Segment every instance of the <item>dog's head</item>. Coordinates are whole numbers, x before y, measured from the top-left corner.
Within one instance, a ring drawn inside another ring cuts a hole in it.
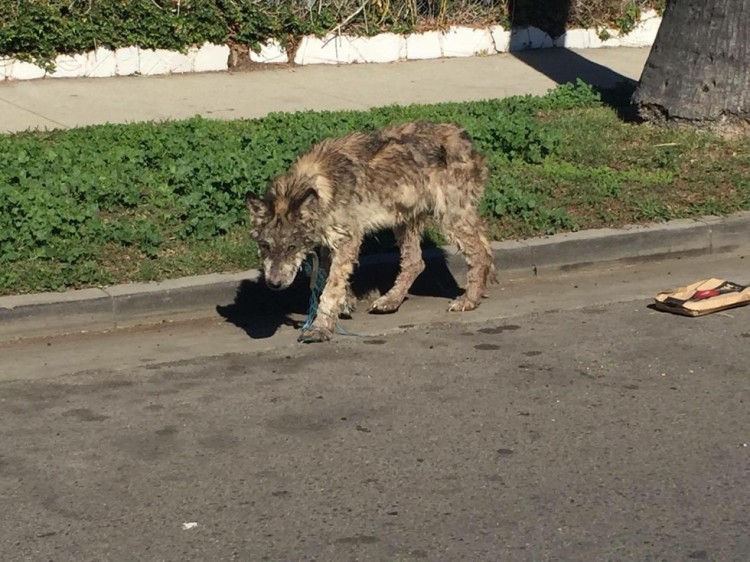
[[[319,203],[318,192],[312,187],[297,189],[293,186],[275,184],[269,189],[265,197],[259,197],[251,192],[246,195],[246,204],[252,224],[252,234],[257,241],[267,286],[274,290],[282,290],[288,288],[293,282],[304,258],[316,248],[315,234]]]

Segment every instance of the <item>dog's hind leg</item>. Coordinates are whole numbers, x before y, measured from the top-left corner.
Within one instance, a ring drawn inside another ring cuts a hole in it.
[[[496,281],[496,277],[491,247],[484,233],[484,223],[474,208],[458,208],[447,212],[443,217],[442,225],[446,233],[456,244],[465,257],[468,265],[467,282],[464,294],[451,302],[448,311],[467,311],[475,309],[479,304],[484,295],[488,281]]]
[[[425,267],[420,246],[421,236],[421,221],[411,221],[406,224],[395,226],[394,233],[400,249],[400,270],[393,286],[387,293],[373,302],[369,311],[376,313],[386,313],[395,312],[404,301],[409,290],[416,279],[423,271]]]

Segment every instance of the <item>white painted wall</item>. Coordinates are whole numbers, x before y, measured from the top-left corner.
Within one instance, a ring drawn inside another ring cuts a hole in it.
[[[383,63],[405,60],[420,60],[447,57],[461,57],[482,56],[521,50],[557,47],[583,49],[609,47],[647,47],[652,46],[662,20],[655,11],[643,12],[641,19],[632,32],[622,36],[615,30],[607,30],[609,38],[603,41],[596,29],[572,29],[554,40],[546,33],[535,27],[518,28],[507,30],[498,25],[485,28],[454,26],[442,32],[432,31],[404,36],[386,32],[369,38],[343,35],[331,35],[321,38],[310,36],[303,37],[295,54],[294,63],[299,65],[318,64]],[[207,43],[183,53],[159,49],[154,50],[135,47],[120,48],[115,51],[102,48],[83,54],[57,56],[56,70],[51,73],[36,65],[9,58],[0,58],[0,81],[38,79],[46,76],[56,78],[125,76],[137,74],[150,75],[228,70],[230,50],[228,46]],[[274,39],[264,44],[258,52],[250,51],[250,60],[266,64],[286,63],[290,60],[285,48]]]

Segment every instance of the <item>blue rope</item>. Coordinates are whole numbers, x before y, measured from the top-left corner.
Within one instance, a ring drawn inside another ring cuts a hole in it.
[[[311,292],[306,321],[302,325],[301,330],[309,329],[312,325],[317,315],[319,306],[319,300],[327,279],[327,276],[324,268],[319,267],[317,254],[311,254],[303,263],[303,272],[311,279],[310,286]],[[336,321],[336,331],[341,335],[359,336],[361,335],[345,329]],[[315,275],[315,279],[311,278]]]
[[[317,314],[319,303],[319,299],[326,281],[326,273],[322,267],[314,267],[313,260],[317,261],[317,256],[313,257],[308,257],[303,263],[303,270],[306,275],[311,278],[310,288],[311,292],[307,316],[307,318],[301,329],[305,330],[310,328]],[[316,279],[312,279],[315,270],[317,268]]]

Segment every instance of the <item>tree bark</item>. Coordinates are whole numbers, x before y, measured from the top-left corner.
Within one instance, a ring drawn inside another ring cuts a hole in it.
[[[669,0],[656,38],[633,99],[640,115],[644,120],[659,122],[667,121],[688,122],[696,125],[750,121],[750,0]]]

